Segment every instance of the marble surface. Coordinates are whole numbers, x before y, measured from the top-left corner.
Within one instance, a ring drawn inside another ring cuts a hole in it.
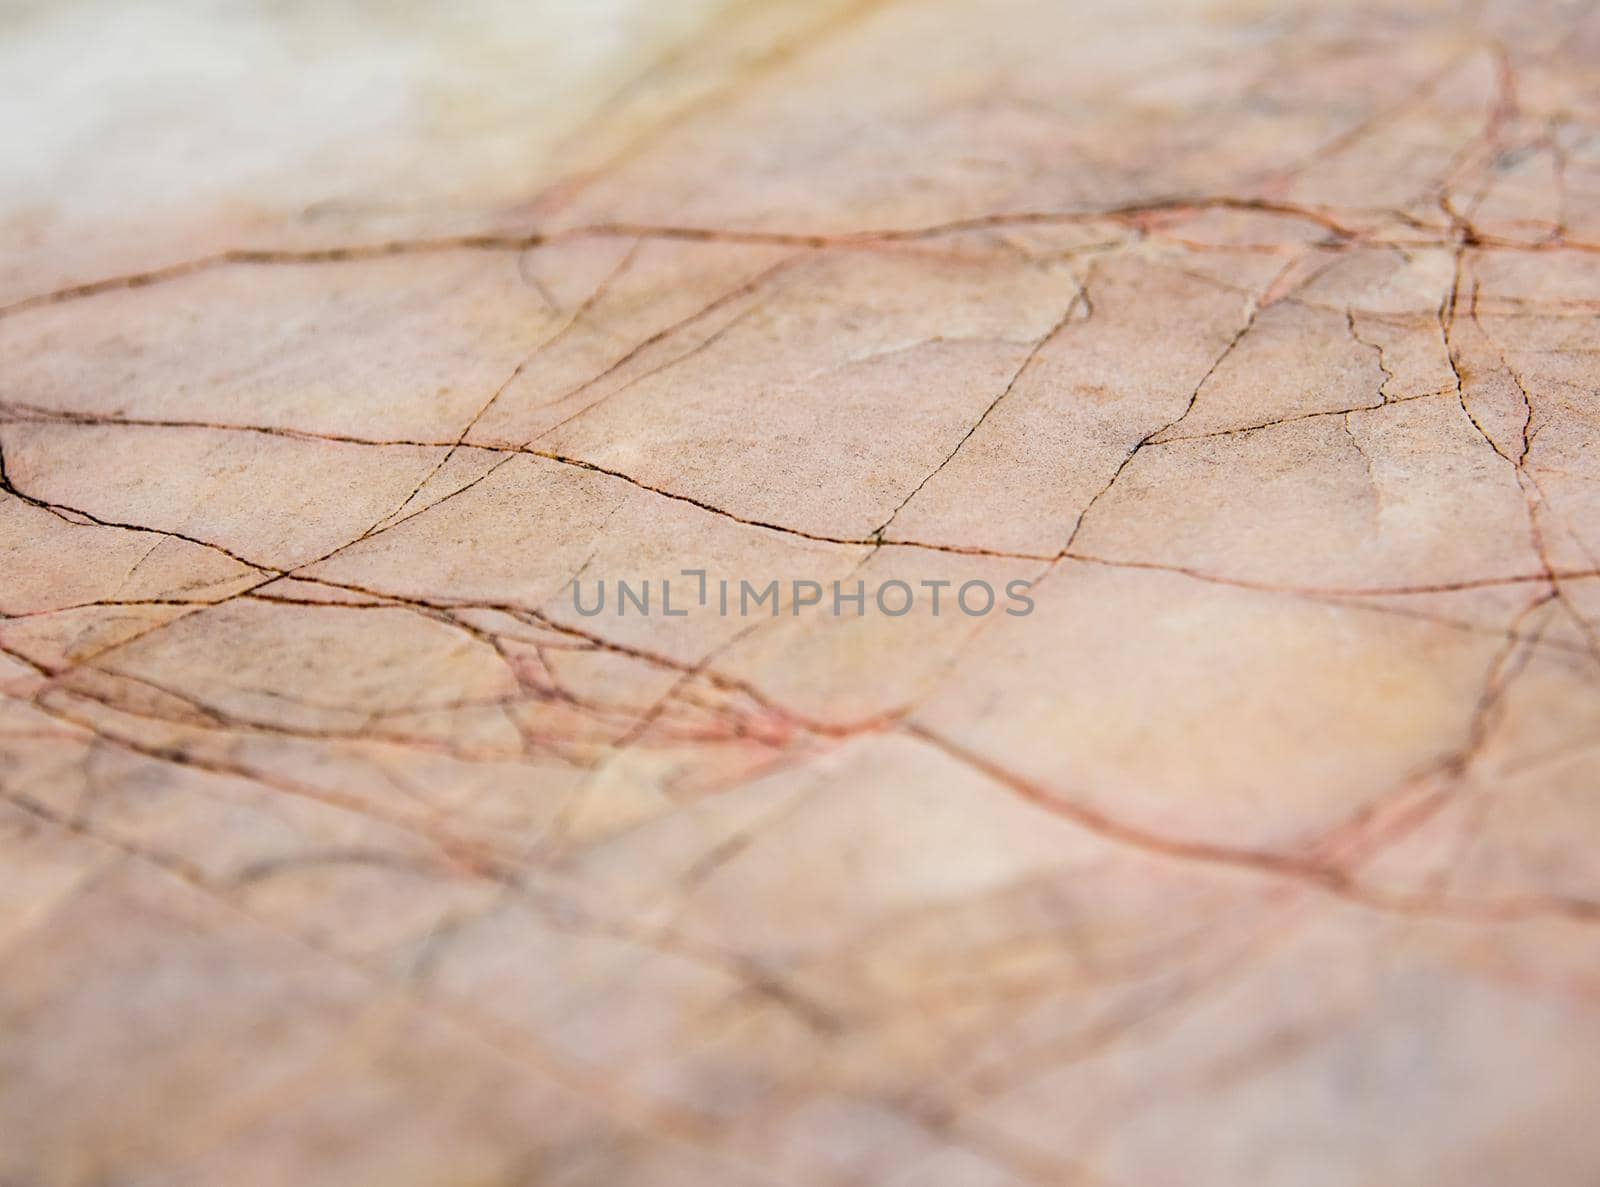
[[[0,1174],[4,1187],[993,1187],[1026,1183],[1111,1187],[1586,1187],[1600,1180],[1600,9],[1569,3],[946,2],[90,3],[20,0],[0,11]]]

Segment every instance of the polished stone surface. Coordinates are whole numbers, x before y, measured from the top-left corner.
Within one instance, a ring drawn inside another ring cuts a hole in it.
[[[993,1187],[1026,1183],[1125,1187],[1589,1187],[1600,1179],[1600,157],[1600,9],[1572,3],[955,2],[107,4],[22,0],[0,15],[0,1182],[9,1187]]]

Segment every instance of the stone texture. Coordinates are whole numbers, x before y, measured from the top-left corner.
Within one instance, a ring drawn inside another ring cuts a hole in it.
[[[990,1185],[1590,1187],[1600,1176],[1600,219],[1600,13],[1583,3],[1058,3],[949,0],[259,5],[21,2],[0,22],[0,785],[0,1183],[22,1187]],[[805,605],[798,583],[945,591],[900,616]],[[1032,613],[967,615],[954,600],[967,583],[1029,583]],[[781,582],[778,614],[718,611],[722,579]],[[651,582],[653,613],[582,612],[572,593]]]

